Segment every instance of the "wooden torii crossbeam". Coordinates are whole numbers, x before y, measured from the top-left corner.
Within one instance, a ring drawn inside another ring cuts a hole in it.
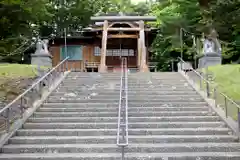
[[[149,21],[147,22],[153,21],[151,22],[156,21],[156,17],[154,16],[126,16],[122,15],[124,16],[99,16],[91,17],[91,20],[95,22],[102,22],[106,20],[110,22],[114,22],[127,21],[129,22],[134,21]]]

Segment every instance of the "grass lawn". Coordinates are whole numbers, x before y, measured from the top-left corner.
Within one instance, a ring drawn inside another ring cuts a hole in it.
[[[223,93],[236,102],[240,105],[240,91],[239,93],[240,87],[240,65],[236,64],[232,64],[228,65],[221,65],[209,67],[210,74],[211,73],[213,73],[214,77],[214,82],[213,80],[214,85],[210,85],[211,90],[213,86],[217,86],[217,90],[215,99],[218,105],[224,109],[228,116],[230,116],[234,119],[237,120],[238,110],[235,104],[227,100],[226,99],[223,95],[219,93],[219,91]],[[212,99],[213,98],[213,94],[211,94]]]
[[[19,95],[24,92],[25,89],[32,85],[32,84],[36,78],[37,74],[37,66],[32,65],[18,64],[0,64],[0,109],[13,100]],[[18,105],[21,101],[17,101],[13,106],[17,108],[11,108],[15,113],[17,116],[19,112]],[[0,120],[0,136],[1,134],[1,130],[3,130],[5,123],[3,120]],[[46,70],[49,68],[45,67],[41,67],[42,70]],[[16,117],[15,118],[13,114],[12,116],[13,116],[11,120],[9,121],[14,121]]]
[[[31,65],[17,64],[0,64],[0,78],[13,78],[24,77],[28,78],[31,77],[35,77],[36,75],[35,71],[34,73],[34,68],[37,68]]]
[[[11,102],[17,96],[23,92],[25,88],[32,84],[33,81],[36,76],[36,68],[35,66],[20,64],[0,64],[0,109],[4,107],[7,103]],[[2,119],[0,122],[0,134],[5,124],[3,120]]]
[[[229,65],[221,65],[210,67],[209,66],[209,70],[213,73],[215,77],[214,81],[218,86],[219,90],[224,93],[231,98],[236,101],[240,102],[240,65],[236,64],[237,65],[233,64]]]
[[[14,97],[15,97],[21,93],[22,93],[25,88],[32,84],[33,81],[36,76],[37,72],[36,71],[36,66],[31,65],[19,64],[0,64],[0,101],[6,101],[8,102],[14,99]]]

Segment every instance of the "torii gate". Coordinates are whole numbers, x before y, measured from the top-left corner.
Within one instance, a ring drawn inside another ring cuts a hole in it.
[[[151,21],[156,21],[156,17],[154,16],[127,16],[121,15],[119,16],[101,16],[91,17],[91,20],[95,22],[104,22],[102,36],[102,38],[101,59],[99,67],[99,72],[106,72],[107,70],[106,61],[107,43],[108,35],[108,31],[122,31],[126,32],[131,31],[137,31],[139,32],[138,41],[138,65],[140,72],[146,72],[148,71],[148,67],[146,63],[146,59],[147,57],[146,53],[145,38],[145,29],[144,22]],[[111,23],[113,22],[120,22],[118,23],[125,22],[136,22],[138,23],[138,27],[124,28],[111,28],[110,22]]]

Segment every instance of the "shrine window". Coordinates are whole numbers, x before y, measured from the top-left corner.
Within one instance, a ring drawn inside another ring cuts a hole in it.
[[[83,46],[79,45],[67,45],[69,46],[64,47],[66,46],[61,46],[60,51],[60,59],[63,60],[67,57],[69,57],[69,60],[82,60],[82,50]]]
[[[134,50],[132,49],[130,49],[128,55],[129,56],[134,56]]]
[[[108,49],[106,53],[106,56],[134,56],[134,50],[132,49]]]
[[[113,51],[111,50],[107,50],[106,55],[107,56],[112,56],[113,55]]]
[[[99,47],[94,47],[94,56],[101,56],[101,48]]]

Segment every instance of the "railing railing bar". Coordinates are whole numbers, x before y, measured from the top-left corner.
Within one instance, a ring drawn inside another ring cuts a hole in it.
[[[126,95],[124,96],[126,96],[125,103],[125,109],[126,107],[125,111],[126,123],[126,127],[125,125],[126,129],[126,145],[128,145],[128,71],[127,64],[127,60],[125,57],[125,66],[126,64],[125,69],[125,74],[126,74],[125,78],[126,76],[125,81],[125,91]]]
[[[225,97],[231,102],[235,105],[240,109],[240,105],[239,105],[225,94],[221,92],[218,93],[222,95]],[[205,82],[210,84],[211,82],[207,80],[200,74],[195,70],[193,68],[192,71],[198,75],[201,79],[205,81]],[[186,63],[186,62],[179,57],[180,61],[182,61],[182,63]]]
[[[238,104],[232,99],[222,92],[218,91],[216,86],[213,86],[211,90],[210,88],[211,82],[207,79],[205,78],[199,73],[195,70],[193,69],[191,69],[200,79],[200,89],[204,89],[203,84],[204,86],[204,81],[206,84],[206,88],[208,96],[208,99],[211,96],[210,93],[213,94],[213,97],[215,101],[215,107],[216,107],[220,104],[217,101],[219,95],[222,95],[223,97],[221,104],[224,105],[223,108],[225,111],[225,117],[227,118],[229,117],[228,110],[231,104],[235,106],[237,110],[238,114],[237,118],[238,120],[238,133],[240,130],[240,105]],[[186,63],[183,59],[179,57],[181,64],[180,69],[183,70],[182,65],[182,64]],[[218,92],[218,97],[217,95]]]
[[[4,117],[4,122],[5,123],[1,124],[0,128],[4,127],[4,131],[8,133],[10,131],[11,123],[15,121],[16,119],[23,118],[24,111],[28,108],[33,106],[35,101],[42,98],[44,89],[48,92],[51,87],[51,82],[55,83],[54,82],[57,77],[62,75],[62,71],[63,73],[65,71],[65,66],[67,66],[66,62],[67,64],[68,57],[67,57],[56,66],[50,70],[44,75],[38,79],[27,89],[21,94],[14,99],[14,100],[9,103],[3,108],[0,111],[0,116]],[[67,68],[66,68],[67,71],[69,69]]]
[[[228,98],[224,97],[224,101],[225,109],[225,116],[228,117],[228,108],[227,99]]]
[[[124,157],[125,153],[125,148],[128,144],[128,84],[128,77],[127,66],[127,62],[126,58],[122,58],[121,69],[121,76],[120,81],[121,79],[120,86],[120,93],[119,102],[118,119],[118,123],[117,140],[117,144],[120,148],[121,146],[122,156],[122,160],[123,160],[126,158]]]
[[[121,70],[121,77],[120,81],[121,79],[120,84],[120,93],[119,100],[119,104],[118,108],[119,106],[118,115],[118,125],[117,140],[117,145],[121,144],[120,143],[119,140],[120,142],[120,137],[119,139],[120,135],[120,130],[121,116],[121,105],[122,101],[121,103],[122,91],[122,82],[123,84],[122,79],[123,75],[123,71]],[[123,60],[121,64],[122,69],[123,69]]]
[[[50,74],[54,71],[57,69],[55,68],[57,68],[67,61],[67,59],[70,57],[68,57],[66,58],[56,66],[53,68],[46,74],[34,83],[31,87],[26,90],[21,94],[18,96],[11,102],[2,109],[0,110],[0,114],[2,114],[5,110],[11,106],[17,101],[21,99],[21,97],[23,97],[25,95],[34,88],[40,83]]]

